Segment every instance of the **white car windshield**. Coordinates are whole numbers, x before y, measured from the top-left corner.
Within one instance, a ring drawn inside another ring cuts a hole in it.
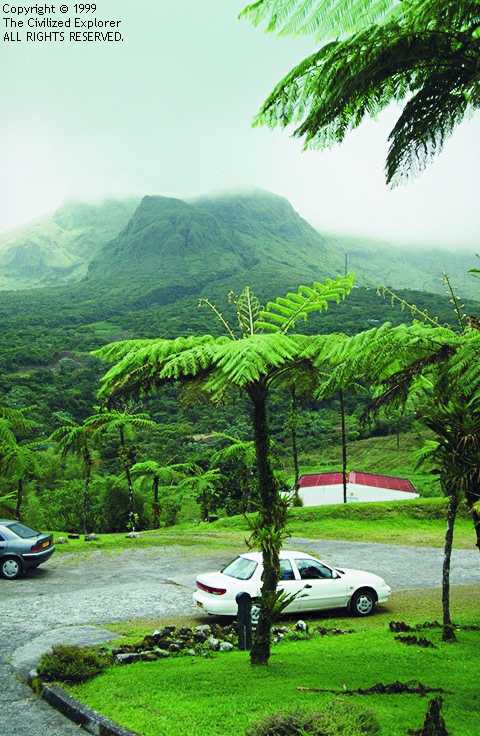
[[[257,567],[258,562],[242,557],[238,557],[227,565],[222,571],[222,573],[231,577],[242,580],[247,580],[251,578]]]

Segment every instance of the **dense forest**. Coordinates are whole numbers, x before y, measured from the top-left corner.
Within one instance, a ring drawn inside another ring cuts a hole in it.
[[[134,338],[175,338],[181,335],[221,334],[223,327],[205,300],[234,322],[235,310],[231,294],[251,285],[261,303],[314,277],[317,261],[319,278],[342,270],[343,253],[333,253],[323,239],[282,198],[260,194],[248,198],[204,200],[192,205],[162,198],[146,198],[134,212],[132,218],[116,238],[97,248],[86,278],[72,285],[0,293],[1,340],[0,345],[0,405],[21,413],[22,419],[14,428],[15,442],[6,461],[0,489],[5,512],[15,512],[34,525],[53,529],[76,530],[82,527],[82,510],[79,504],[86,470],[80,442],[58,439],[59,427],[82,427],[102,406],[96,394],[106,366],[91,352],[109,342]],[[115,408],[134,418],[125,425],[124,439],[115,422],[93,432],[88,470],[91,500],[89,527],[98,531],[118,531],[131,524],[133,486],[137,528],[171,522],[186,517],[238,512],[255,497],[249,403],[239,395],[228,396],[219,406],[196,400],[174,383],[144,400],[128,400]],[[358,333],[387,321],[394,325],[412,322],[416,314],[402,308],[402,300],[447,325],[455,326],[456,318],[449,294],[399,290],[395,300],[375,288],[355,285],[348,298],[313,316],[300,327],[305,334]],[[321,399],[300,392],[296,402],[295,431],[299,454],[322,466],[322,450],[340,445],[339,396]],[[362,418],[369,399],[368,391],[346,393],[347,441],[410,431],[421,433],[413,410],[367,422]],[[271,396],[270,425],[280,480],[288,488],[293,477],[291,401],[287,393],[277,389]],[[468,300],[463,307],[467,314],[479,315],[480,305]],[[433,480],[419,489],[426,494],[440,493]],[[164,499],[152,505],[152,487]],[[405,463],[405,472],[414,472],[413,457]],[[145,412],[154,424],[134,420]]]

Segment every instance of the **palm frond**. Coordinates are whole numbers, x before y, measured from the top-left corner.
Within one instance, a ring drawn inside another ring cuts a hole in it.
[[[409,100],[389,136],[390,145],[386,165],[386,173],[387,183],[399,183],[402,179],[424,170],[433,158],[441,152],[447,138],[464,118],[471,101],[470,87],[473,69],[459,65],[439,74],[431,74],[421,89]]]
[[[264,23],[267,31],[283,35],[290,34],[303,34],[314,35],[318,38],[334,36],[357,31],[373,23],[382,21],[391,17],[399,12],[401,5],[395,0],[258,0],[246,6],[240,14],[240,18],[245,18],[257,26]]]
[[[171,356],[181,354],[191,349],[204,347],[219,340],[226,340],[230,338],[215,338],[209,335],[203,336],[191,336],[168,340],[162,338],[146,341],[141,341],[137,348],[131,346],[133,341],[128,341],[128,351],[121,353],[119,359],[101,379],[99,397],[111,397],[117,394],[141,392],[144,387],[151,388],[156,378],[165,364]],[[113,353],[108,353],[109,346],[104,347],[105,355],[112,357]]]

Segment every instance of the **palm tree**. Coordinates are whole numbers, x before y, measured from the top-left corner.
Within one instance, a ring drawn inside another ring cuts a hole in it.
[[[15,510],[15,517],[21,521],[22,506],[26,481],[36,476],[41,472],[42,464],[37,452],[28,444],[20,444],[15,441],[13,444],[0,450],[0,468],[5,475],[17,484]]]
[[[38,474],[41,469],[41,463],[33,445],[18,442],[16,432],[28,432],[35,424],[26,418],[23,410],[10,409],[9,407],[0,406],[0,469],[4,475],[12,480],[17,484],[15,508],[15,517],[20,520],[24,493],[24,486],[27,479]],[[8,494],[5,500],[11,499],[13,494]]]
[[[235,469],[236,480],[238,481],[241,495],[240,506],[242,513],[251,509],[255,462],[256,462],[255,447],[253,440],[241,440],[233,436],[223,433],[217,433],[219,438],[228,442],[226,446],[214,452],[209,459],[211,465],[217,467],[221,470],[233,462]]]
[[[389,136],[390,145],[386,162],[386,181],[393,184],[422,169],[440,152],[447,137],[466,116],[479,107],[480,85],[478,70],[480,62],[480,46],[477,39],[480,20],[478,3],[467,0],[413,0],[397,3],[380,0],[337,1],[283,0],[260,0],[244,12],[257,22],[264,18],[270,18],[269,30],[293,31],[299,26],[303,32],[315,32],[338,19],[337,35],[347,28],[351,35],[325,44],[290,71],[278,84],[264,103],[256,119],[256,124],[286,127],[295,125],[293,135],[303,139],[306,147],[327,147],[340,141],[367,116],[375,116],[393,102],[398,103],[406,100],[401,113]],[[382,22],[365,27],[365,19]]]
[[[152,460],[134,464],[130,470],[132,478],[138,478],[140,483],[143,485],[147,483],[151,484],[153,500],[152,505],[153,526],[157,529],[160,525],[160,505],[159,500],[160,488],[171,488],[179,485],[186,478],[186,473],[194,471],[195,466],[188,463],[181,463],[164,465]]]
[[[239,328],[239,334],[224,320],[228,335],[219,337],[193,336],[174,340],[158,339],[116,343],[96,351],[97,356],[116,363],[102,379],[101,395],[114,399],[119,396],[149,392],[164,384],[176,381],[199,388],[217,402],[235,388],[248,396],[251,407],[260,501],[258,522],[252,540],[260,546],[263,558],[263,575],[259,621],[251,654],[252,664],[267,664],[270,654],[270,635],[275,606],[278,598],[279,558],[286,518],[286,505],[279,494],[271,463],[267,403],[270,390],[293,369],[299,369],[305,362],[302,355],[312,339],[303,335],[287,334],[299,320],[328,307],[329,302],[344,299],[353,286],[353,277],[349,276],[300,288],[295,292],[271,302],[262,310],[258,301],[248,287],[234,302]],[[328,342],[335,341],[335,335],[323,338]]]
[[[477,492],[480,487],[480,416],[476,413],[472,413],[465,398],[455,401],[445,401],[443,390],[440,395],[434,394],[430,397],[422,418],[424,423],[435,435],[435,440],[428,441],[422,449],[419,459],[421,463],[427,463],[439,477],[443,493],[448,499],[447,526],[445,538],[442,583],[443,624],[443,641],[454,641],[455,637],[450,612],[450,567],[455,521],[460,500],[473,491]]]
[[[50,439],[57,444],[62,457],[66,457],[70,453],[74,454],[81,458],[83,464],[84,476],[84,486],[82,508],[82,518],[83,534],[87,536],[88,532],[90,519],[90,491],[89,493],[93,464],[93,459],[91,443],[92,431],[84,422],[80,424],[66,414],[58,413],[57,418],[64,423],[56,430],[52,434]]]
[[[223,482],[223,477],[218,468],[213,468],[206,471],[184,478],[180,484],[180,488],[195,497],[200,506],[203,521],[209,521],[212,505],[217,495],[218,487]]]
[[[145,431],[157,428],[157,424],[149,418],[147,414],[135,414],[125,411],[110,409],[96,413],[85,420],[85,425],[94,437],[102,436],[111,432],[118,432],[119,440],[119,451],[120,461],[127,480],[129,499],[129,527],[131,531],[135,532],[136,523],[135,518],[135,499],[131,468],[135,464],[127,441],[131,439],[136,431]]]

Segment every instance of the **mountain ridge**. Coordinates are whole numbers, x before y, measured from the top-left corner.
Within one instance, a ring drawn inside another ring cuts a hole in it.
[[[230,289],[248,281],[258,288],[264,282],[294,285],[343,273],[345,253],[359,285],[374,287],[385,285],[398,289],[407,288],[443,294],[442,273],[446,270],[462,296],[477,298],[477,285],[467,272],[476,261],[469,251],[450,252],[433,248],[417,249],[411,246],[404,247],[368,238],[319,232],[298,214],[287,199],[263,190],[246,190],[185,199],[149,195],[143,198],[113,199],[95,204],[73,202],[64,205],[51,215],[16,231],[0,235],[0,291],[50,287],[74,284],[82,289],[97,283],[108,289],[120,289],[126,281],[142,302],[153,299],[175,298],[179,288],[194,294],[210,284],[224,282]]]

